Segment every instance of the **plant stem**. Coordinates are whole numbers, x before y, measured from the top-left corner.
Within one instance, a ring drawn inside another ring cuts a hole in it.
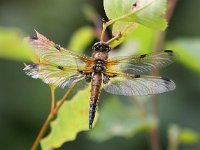
[[[103,28],[101,34],[100,40],[103,41],[104,41],[104,38],[105,32],[108,26],[112,25],[113,23],[114,25],[114,20],[111,20],[103,24]]]
[[[106,44],[109,44],[116,40],[117,40],[122,36],[120,32],[119,34],[118,34],[114,37],[106,42],[108,43]]]
[[[159,150],[160,148],[159,143],[159,139],[158,128],[157,126],[153,128],[152,128],[149,133],[150,139],[151,150]],[[168,0],[168,4],[166,16],[165,16],[168,22],[169,22],[174,11],[177,1],[178,0]],[[166,32],[160,32],[157,37],[158,37],[155,45],[155,51],[161,50],[163,48],[163,44],[166,36]],[[152,102],[153,114],[155,118],[159,118],[159,108],[158,110],[159,106],[158,95],[156,95],[152,97]],[[152,73],[153,75],[157,75],[160,73],[157,71],[153,71]]]
[[[149,5],[155,1],[151,1],[148,3],[143,7],[141,7],[137,9],[134,11],[132,11],[128,13],[125,15],[112,19],[107,22],[103,24],[103,30],[102,28],[101,39],[100,37],[101,41],[104,41],[104,35],[107,28],[109,26],[115,23],[115,22],[123,20],[131,16],[132,16],[137,12],[145,8]],[[134,22],[134,20],[131,21]]]
[[[36,139],[35,140],[31,148],[31,150],[36,150],[38,146],[41,139],[44,135],[49,126],[50,122],[55,116],[55,115],[58,111],[66,99],[74,88],[77,83],[78,82],[74,82],[69,88],[65,94],[58,102],[55,108],[52,106],[51,105],[51,109],[53,108],[49,114],[46,120],[42,126],[42,127],[39,132]],[[53,102],[55,102],[54,99],[55,95],[54,97],[55,88],[52,88],[52,86],[50,86],[51,88],[51,93],[53,97],[52,98],[52,105],[56,104]]]
[[[54,113],[55,103],[55,86],[51,85],[50,84],[51,96],[52,100],[51,101],[51,113],[53,114]]]
[[[171,125],[168,131],[168,143],[167,150],[178,150],[179,142],[180,131],[179,127],[175,125]]]
[[[36,150],[38,146],[40,141],[48,127],[49,124],[54,115],[51,113],[50,113],[47,118],[39,132],[36,139],[33,144],[31,148],[31,150]]]
[[[149,133],[151,146],[151,150],[159,150],[160,148],[159,143],[158,128],[156,127],[152,128],[151,128]]]

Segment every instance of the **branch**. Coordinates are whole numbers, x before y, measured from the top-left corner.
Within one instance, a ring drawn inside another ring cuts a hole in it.
[[[149,133],[150,138],[151,150],[158,150],[160,149],[159,142],[158,128],[156,127],[155,127],[151,129]],[[177,1],[178,0],[168,0],[168,4],[167,9],[166,16],[165,16],[168,22],[169,22],[171,18],[175,8]],[[157,37],[157,41],[155,47],[155,51],[162,49],[166,34],[166,32],[160,32]],[[154,117],[159,118],[159,109],[158,111],[159,106],[158,99],[158,95],[156,95],[152,97],[152,105]],[[157,71],[153,71],[152,73],[153,75],[157,75],[160,73]]]
[[[43,125],[38,134],[37,137],[34,142],[31,148],[31,150],[36,150],[42,137],[43,137],[46,132],[46,131],[48,128],[51,121],[55,116],[60,108],[63,104],[64,102],[67,98],[71,92],[74,88],[77,83],[78,82],[74,82],[69,88],[65,94],[58,102],[55,108],[52,107],[54,106],[52,106],[51,107],[52,109]],[[53,105],[54,105],[54,101],[53,103],[54,98],[54,94],[52,94],[53,98],[52,99],[52,105]],[[54,90],[54,88],[53,90],[51,86],[50,85],[51,89],[51,94]]]

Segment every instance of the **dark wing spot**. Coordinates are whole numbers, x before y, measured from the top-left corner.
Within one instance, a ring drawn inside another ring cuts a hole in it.
[[[33,40],[38,40],[38,37],[34,36],[30,36],[30,39]]]
[[[136,0],[136,2],[132,4],[132,11],[135,11],[138,7],[138,2]]]
[[[58,69],[63,70],[64,70],[64,67],[60,66],[57,66]]]
[[[117,77],[117,75],[113,75],[112,77]]]
[[[55,44],[55,48],[58,50],[62,49],[60,48],[62,47],[58,44]]]
[[[166,52],[169,56],[173,56],[174,54],[172,50],[167,50],[163,51]]]
[[[109,76],[110,75],[105,75],[108,76],[110,78],[113,78],[118,76],[115,74],[111,75]]]
[[[131,6],[136,7],[137,5],[137,3],[135,3]]]
[[[143,58],[147,56],[147,54],[142,54],[144,55],[140,55],[140,58]]]
[[[164,50],[164,52],[169,53],[173,53],[173,51],[171,50]]]
[[[81,74],[83,74],[83,71],[79,70],[81,71],[77,71]]]
[[[134,78],[140,78],[140,75],[134,75]]]
[[[170,81],[171,80],[165,77],[162,77],[162,79],[166,81]]]
[[[37,64],[31,64],[29,65],[28,65],[30,69],[37,71],[39,70],[39,68]]]
[[[169,79],[165,77],[162,77],[163,81],[163,82],[166,86],[165,87],[170,90],[171,88],[171,86],[170,86],[172,83],[173,82]]]

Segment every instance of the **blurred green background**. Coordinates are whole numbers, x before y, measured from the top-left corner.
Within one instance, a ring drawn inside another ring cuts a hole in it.
[[[50,109],[50,91],[48,86],[44,84],[39,80],[32,79],[26,76],[23,71],[23,62],[11,60],[4,58],[0,58],[0,145],[0,149],[9,150],[17,149],[21,150],[25,150],[29,149],[36,136]],[[24,32],[25,35],[34,35],[34,28],[56,42],[66,47],[72,34],[80,27],[86,25],[92,25],[85,16],[83,12],[83,6],[87,4],[92,5],[102,17],[105,17],[102,0],[76,0],[72,1],[60,0],[45,0],[41,1],[37,0],[0,0],[0,32],[2,27],[9,27],[11,31],[16,28]],[[167,129],[171,123],[177,124],[182,128],[189,128],[200,134],[200,80],[198,71],[192,70],[177,62],[162,71],[162,74],[172,79],[177,85],[177,89],[173,92],[162,94],[159,98],[160,124],[159,129],[161,138],[160,143],[163,150],[167,149]],[[186,0],[179,0],[173,16],[167,30],[167,40],[171,40],[182,37],[193,38],[200,38],[200,0],[194,0],[190,1]],[[130,149],[145,150],[149,149],[149,141],[147,133],[142,133],[130,138],[115,137],[104,142],[96,142],[87,138],[86,132],[77,135],[79,136],[75,141],[66,143],[61,149],[85,149],[89,150],[96,149],[113,149],[117,150],[126,149]],[[187,149],[200,150],[200,145],[198,143],[191,145],[183,145],[179,148],[185,150]],[[102,98],[100,109],[104,107]],[[18,46],[7,42],[13,47]],[[200,47],[197,55],[200,56]],[[188,57],[189,61],[195,61]]]

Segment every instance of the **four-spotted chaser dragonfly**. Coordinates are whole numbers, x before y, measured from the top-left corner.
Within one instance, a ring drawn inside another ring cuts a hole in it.
[[[166,78],[154,76],[147,76],[143,75],[146,74],[152,70],[160,68],[165,66],[173,62],[174,58],[174,54],[171,50],[167,50],[159,52],[149,54],[145,54],[136,56],[128,56],[112,58],[108,58],[108,54],[111,48],[107,43],[101,41],[94,44],[92,48],[94,51],[92,57],[88,57],[69,50],[64,49],[60,45],[56,44],[45,37],[41,33],[36,32],[37,36],[29,39],[30,42],[33,46],[35,57],[34,64],[27,65],[24,69],[25,73],[33,78],[38,78],[44,81],[45,83],[54,85],[57,87],[70,87],[73,83],[78,82],[85,81],[91,84],[91,95],[90,99],[89,120],[89,128],[92,128],[92,126],[99,98],[100,93],[102,88],[107,92],[118,95],[132,96],[147,95],[161,93],[173,90],[175,89],[175,83],[171,80]]]

